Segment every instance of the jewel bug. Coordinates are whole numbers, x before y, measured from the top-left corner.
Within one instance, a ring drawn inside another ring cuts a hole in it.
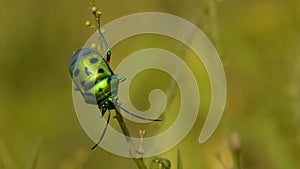
[[[96,148],[103,138],[108,126],[110,118],[110,110],[116,109],[118,108],[131,115],[137,118],[150,121],[162,121],[158,119],[152,119],[141,117],[128,111],[124,108],[118,103],[118,87],[119,83],[125,80],[125,78],[118,78],[111,68],[110,65],[111,54],[111,50],[103,34],[100,29],[100,14],[97,17],[97,33],[99,37],[102,41],[107,51],[105,58],[99,53],[97,51],[90,48],[83,48],[76,51],[72,56],[69,65],[69,71],[75,85],[75,90],[79,91],[84,99],[85,103],[90,104],[97,105],[99,109],[99,116],[101,119],[108,110],[108,115],[106,125],[98,141],[92,149]]]

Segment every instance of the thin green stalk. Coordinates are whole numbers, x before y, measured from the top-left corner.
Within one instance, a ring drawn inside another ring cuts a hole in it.
[[[89,5],[91,10],[93,7],[95,7],[95,1],[93,0],[89,0]],[[97,16],[96,12],[92,12],[93,17],[94,19],[94,23],[98,24],[97,23]]]
[[[239,150],[235,150],[234,152],[233,150],[233,157],[234,165],[234,169],[241,169],[241,165],[240,152]]]
[[[12,154],[8,149],[9,147],[5,144],[3,143],[1,139],[0,140],[0,163],[1,161],[0,168],[2,167],[5,168],[20,168],[20,167],[17,162],[12,155]]]
[[[299,147],[300,145],[300,122],[299,124],[300,118],[300,86],[300,78],[299,80],[300,74],[300,65],[299,67],[300,59],[300,51],[299,47],[300,43],[300,33],[296,39],[295,51],[296,51],[294,62],[294,69],[292,73],[291,74],[291,89],[290,93],[292,100],[293,107],[295,120],[295,125],[298,130],[296,130],[297,134],[297,136]]]
[[[94,22],[96,25],[94,26],[97,31],[97,26],[101,26],[99,25],[98,24],[98,15],[102,15],[101,14],[97,14],[97,12],[101,12],[100,13],[102,12],[98,11],[97,10],[95,6],[95,2],[94,0],[90,0],[89,3],[89,7],[92,12],[93,17],[94,21]],[[98,50],[102,49],[101,37],[100,36],[102,35],[98,36],[97,40],[99,47],[98,45]]]
[[[116,107],[115,112],[116,112],[116,116],[115,117],[117,120],[122,130],[122,131],[126,138],[127,143],[131,146],[131,150],[135,151],[136,153],[136,148],[135,148],[128,129],[126,126],[125,122],[122,115],[121,116],[119,108]],[[140,169],[147,169],[147,168],[144,162],[143,158],[137,158],[132,155],[132,158],[138,167]],[[91,11],[95,6],[95,1],[93,0],[89,0],[89,4]],[[98,23],[97,12],[95,11],[93,12],[92,13],[93,17],[96,24]],[[133,154],[133,152],[129,152],[132,154]],[[101,40],[100,36],[99,39],[100,40]]]
[[[37,142],[34,149],[33,156],[33,157],[29,164],[28,169],[35,169],[36,167],[39,155],[41,142],[41,138],[39,138],[38,137]]]
[[[217,14],[216,1],[214,0],[207,0],[207,2],[209,10],[209,14],[211,25],[211,34],[214,45],[216,45],[216,48],[219,49],[218,42],[219,39],[218,28]]]
[[[115,117],[117,120],[122,130],[122,131],[126,138],[126,140],[130,145],[133,149],[134,151],[136,150],[134,146],[128,129],[122,115],[121,116],[119,108],[116,107],[115,112],[116,112],[116,116]],[[134,161],[138,167],[140,169],[147,169],[147,168],[144,162],[143,158],[138,158],[132,157]],[[131,151],[130,153],[132,153]]]
[[[181,154],[179,148],[177,151],[177,169],[183,169],[183,166]]]
[[[232,147],[233,163],[234,166],[232,167],[235,169],[242,169],[241,160],[241,142],[239,136],[237,132],[234,132],[231,137],[232,141]]]

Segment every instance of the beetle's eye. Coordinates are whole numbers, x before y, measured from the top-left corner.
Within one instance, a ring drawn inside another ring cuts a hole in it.
[[[80,72],[77,68],[74,72],[74,75],[75,77],[79,75]]]
[[[97,63],[98,62],[98,58],[91,58],[90,61],[91,64]]]

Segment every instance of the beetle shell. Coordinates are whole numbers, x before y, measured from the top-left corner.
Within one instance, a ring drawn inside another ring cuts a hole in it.
[[[105,60],[99,53],[94,50],[87,48],[82,48],[75,52],[72,57],[70,61],[69,68],[70,73],[75,84],[78,91],[80,91],[84,99],[87,104],[96,104],[99,106],[105,106],[109,109],[113,109],[114,107],[111,102],[112,98],[116,97],[117,93],[118,86],[119,80],[108,65]]]

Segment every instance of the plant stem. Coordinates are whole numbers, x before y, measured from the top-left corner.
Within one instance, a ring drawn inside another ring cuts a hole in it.
[[[89,0],[89,5],[91,10],[93,6],[94,8],[95,6],[95,1],[93,0]],[[93,17],[94,19],[94,23],[97,25],[98,20],[97,22],[97,16],[96,12],[92,12]]]
[[[136,150],[131,139],[130,134],[122,115],[121,116],[120,111],[118,107],[116,107],[115,111],[116,115],[115,117],[117,120],[122,130],[122,131],[126,138],[126,140],[130,146],[134,149],[132,150]],[[132,158],[138,167],[140,169],[147,169],[147,168],[143,160],[143,158],[139,158],[133,157]],[[132,153],[131,151],[130,153]]]
[[[232,141],[232,146],[233,160],[234,164],[233,162],[234,167],[232,168],[237,169],[241,169],[242,165],[241,164],[241,142],[239,136],[240,135],[236,132],[234,132],[231,137]]]
[[[242,169],[241,166],[240,151],[239,150],[235,150],[234,152],[233,150],[233,155],[234,165],[234,169]]]
[[[215,44],[217,49],[220,48],[216,45],[218,45],[219,38],[218,31],[218,27],[217,14],[216,1],[214,0],[207,0],[207,2],[209,10],[209,14],[211,25],[211,34],[213,43]]]
[[[38,159],[40,151],[41,142],[41,138],[40,136],[37,140],[37,142],[35,146],[32,160],[30,161],[28,169],[35,169],[37,164]]]
[[[99,25],[98,24],[98,19],[100,19],[98,15],[97,17],[97,11],[98,10],[92,12],[92,13],[95,25],[94,28],[95,26],[96,31],[98,30],[96,29],[100,29],[100,25]],[[95,1],[93,0],[89,0],[89,7],[91,11],[94,6],[95,8]],[[98,50],[102,49],[101,37],[99,36],[98,36],[97,40],[99,47],[98,45]],[[99,27],[99,28],[97,27],[99,26]]]
[[[131,147],[132,149],[130,150],[134,150],[136,153],[136,150],[133,143],[131,138],[130,135],[128,128],[127,128],[124,120],[122,114],[121,116],[120,111],[118,107],[116,106],[115,112],[116,114],[115,118],[116,118],[121,128],[123,133],[125,136],[127,142]],[[132,156],[132,158],[138,167],[140,169],[147,169],[147,168],[143,160],[143,158],[137,158]],[[94,7],[95,7],[95,1],[93,0],[89,0],[89,5],[91,9]],[[98,20],[96,12],[92,12],[93,17],[96,24],[98,23]],[[129,153],[132,154],[132,152]]]

